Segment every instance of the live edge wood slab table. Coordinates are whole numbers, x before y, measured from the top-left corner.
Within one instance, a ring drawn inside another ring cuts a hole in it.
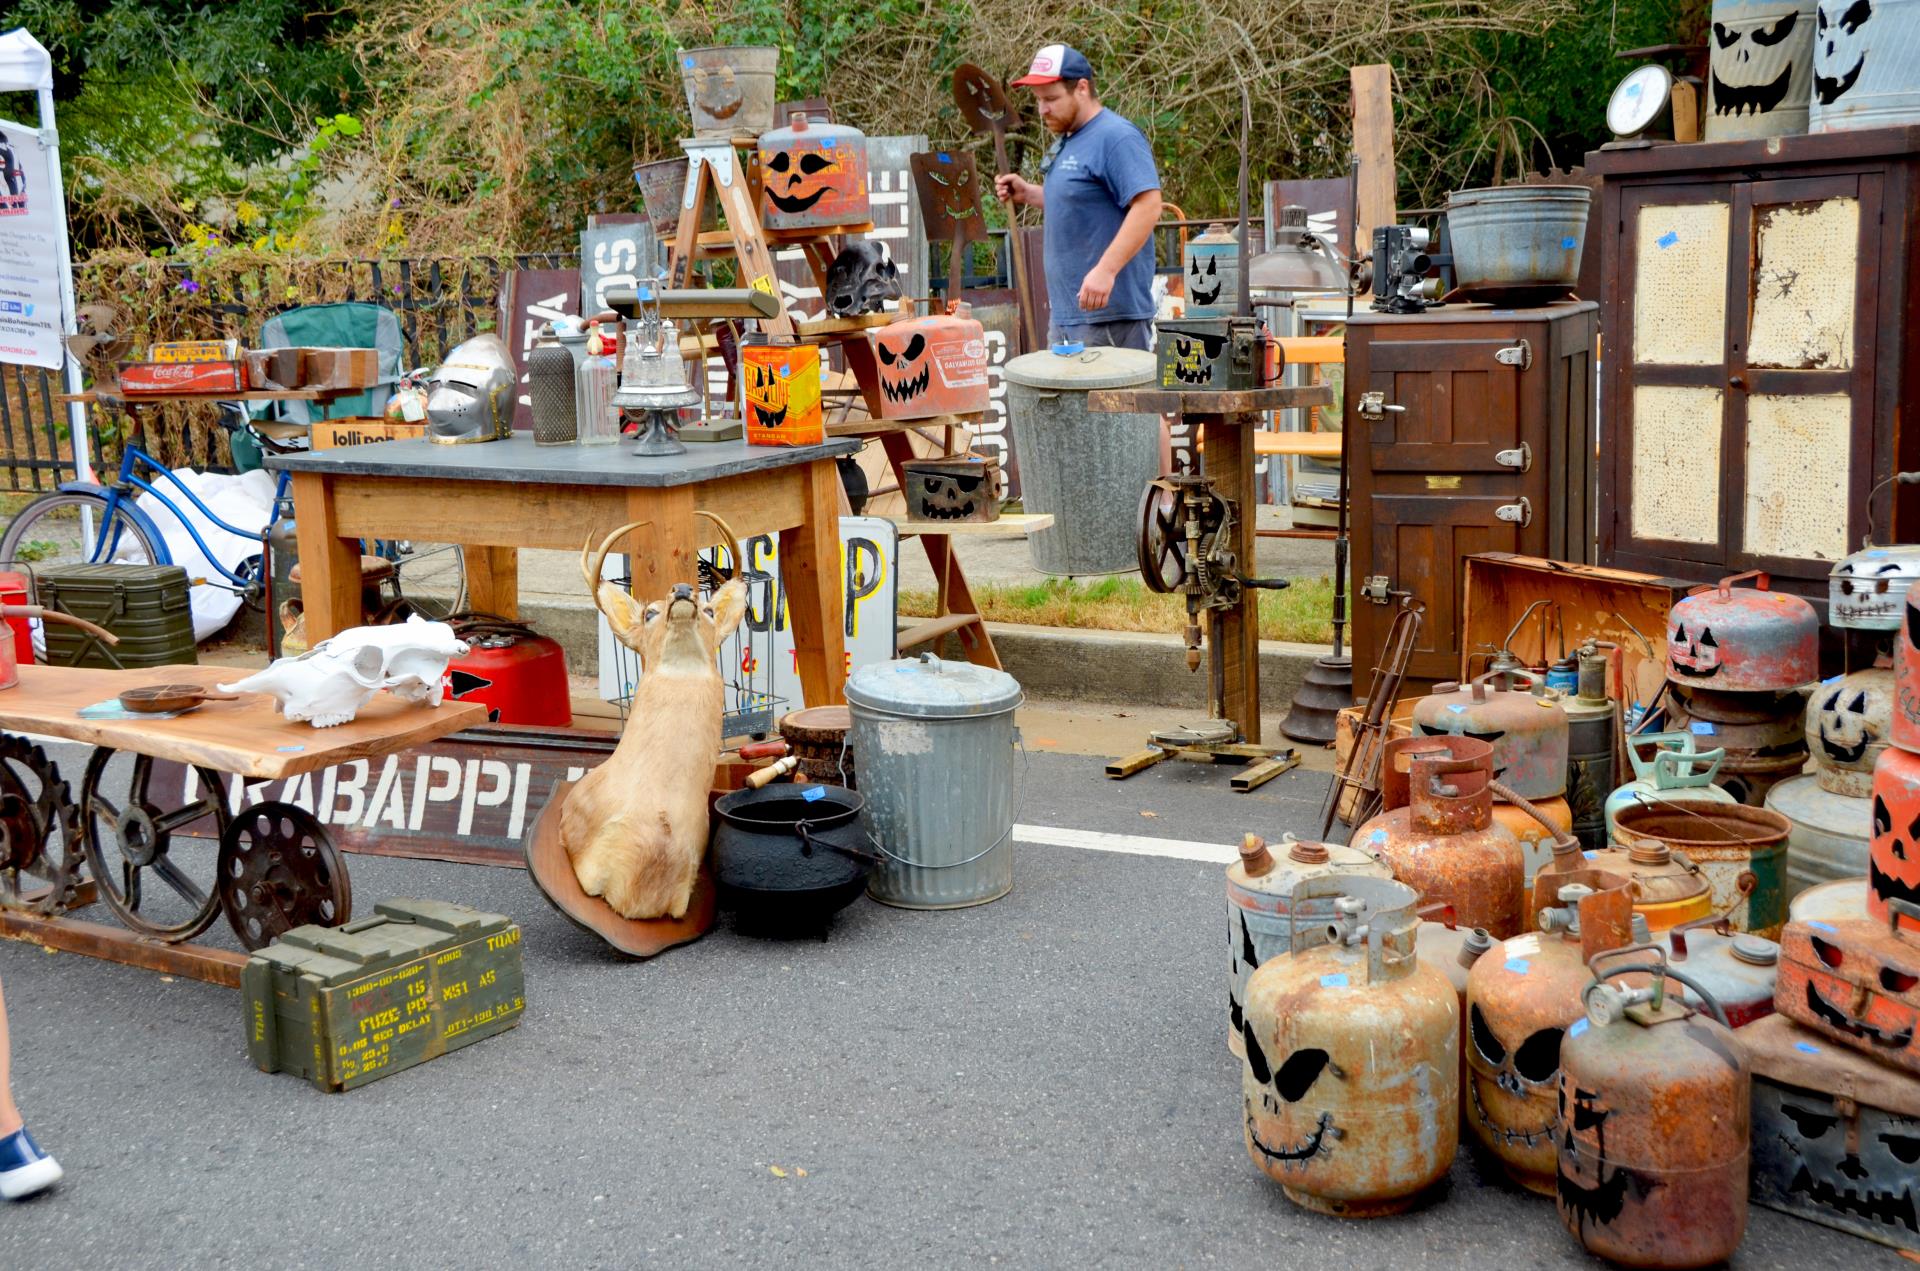
[[[777,533],[784,591],[807,705],[839,704],[845,671],[838,532],[840,485],[835,460],[860,448],[851,438],[808,447],[758,447],[739,442],[691,445],[684,456],[637,458],[627,445],[541,446],[521,436],[500,441],[452,446],[411,439],[267,458],[268,467],[291,471],[308,636],[315,641],[361,622],[360,540],[376,538],[463,544],[470,608],[507,617],[517,616],[518,548],[577,550],[630,522],[647,522],[614,549],[630,553],[634,593],[645,601],[663,597],[676,584],[697,582],[697,551],[719,541],[716,529],[697,510],[720,516],[740,539]]]
[[[20,684],[0,691],[0,730],[15,737],[60,738],[97,747],[87,780],[74,793],[83,834],[93,834],[105,860],[137,863],[146,893],[198,912],[202,917],[173,936],[77,919],[70,913],[103,898],[96,876],[81,882],[70,898],[41,912],[0,906],[0,935],[237,988],[246,954],[186,942],[211,923],[219,907],[214,889],[197,882],[167,854],[173,832],[210,817],[224,790],[206,789],[179,807],[158,807],[160,781],[149,781],[155,760],[190,765],[217,781],[222,773],[250,780],[279,780],[416,746],[486,722],[486,709],[477,703],[444,702],[438,707],[410,704],[383,692],[376,695],[349,723],[323,729],[284,720],[273,697],[253,692],[234,700],[210,701],[178,715],[87,718],[80,711],[114,701],[124,690],[164,683],[212,687],[246,672],[219,666],[172,666],[117,670],[29,665],[19,668]],[[108,783],[104,764],[114,751],[134,755],[131,778]],[[64,835],[50,847],[73,861],[82,849]],[[137,895],[141,884],[119,876],[109,882]],[[96,775],[103,778],[91,803],[86,797]]]

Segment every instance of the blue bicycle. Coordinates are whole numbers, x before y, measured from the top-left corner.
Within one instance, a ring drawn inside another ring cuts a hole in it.
[[[0,537],[0,561],[45,569],[48,565],[118,563],[175,564],[160,528],[135,499],[140,492],[152,496],[183,524],[217,575],[195,580],[229,589],[257,608],[264,594],[263,554],[249,554],[234,571],[221,564],[196,525],[154,480],[170,485],[212,526],[259,548],[262,535],[230,524],[212,511],[171,469],[142,449],[138,418],[124,447],[117,475],[110,484],[70,481],[23,507]],[[457,544],[420,544],[381,540],[371,544],[371,553],[390,563],[395,602],[428,619],[442,619],[460,610],[465,600],[464,562]],[[246,428],[265,450],[282,453],[297,449],[254,428],[238,404],[220,403],[224,428]],[[289,472],[277,473],[272,525],[279,522],[288,506]]]

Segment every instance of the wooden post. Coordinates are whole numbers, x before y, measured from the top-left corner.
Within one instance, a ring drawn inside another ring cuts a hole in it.
[[[1227,415],[1187,415],[1204,433],[1203,468],[1221,495],[1234,502],[1237,512],[1229,545],[1242,573],[1255,576],[1256,512],[1254,434],[1262,418],[1258,412]],[[1262,734],[1259,682],[1258,590],[1244,589],[1238,607],[1211,610],[1211,636],[1221,651],[1223,709],[1226,717],[1236,723],[1245,742],[1259,744]]]
[[[1365,256],[1371,252],[1374,227],[1395,224],[1397,195],[1391,67],[1383,64],[1351,67],[1353,122],[1353,152],[1358,161],[1358,220],[1354,228],[1353,247],[1356,255]]]
[[[508,547],[464,545],[460,548],[463,557],[468,596],[467,609],[508,619],[518,619],[518,589],[517,548]]]
[[[301,578],[301,590],[309,645],[364,623],[359,539],[340,537],[329,477],[316,472],[295,472],[292,478]]]
[[[779,531],[779,560],[805,706],[842,704],[846,665],[840,573],[839,508],[841,486],[835,461],[828,459],[808,463],[798,472],[803,482],[804,523]]]

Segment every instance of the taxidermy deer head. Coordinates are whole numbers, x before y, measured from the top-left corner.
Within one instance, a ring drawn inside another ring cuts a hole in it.
[[[668,596],[644,604],[600,575],[605,557],[617,539],[650,522],[635,522],[612,532],[594,553],[583,543],[582,577],[617,639],[639,655],[642,672],[624,730],[613,755],[574,784],[561,811],[561,836],[581,887],[628,919],[681,918],[687,911],[708,839],[708,794],[721,742],[724,690],[716,653],[744,617],[747,595],[740,573],[744,557],[730,528],[716,516],[700,511],[720,529],[735,575],[704,601],[690,584],[677,584]]]

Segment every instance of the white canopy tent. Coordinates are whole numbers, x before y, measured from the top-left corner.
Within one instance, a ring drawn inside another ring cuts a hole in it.
[[[55,218],[57,262],[62,311],[61,328],[64,335],[74,334],[76,305],[53,96],[52,57],[45,48],[23,27],[0,33],[0,92],[35,92],[38,105],[38,133],[42,149],[47,152],[52,197],[59,210]],[[67,405],[77,475],[82,479],[92,479],[84,406],[76,402]],[[70,354],[61,361],[67,394],[78,394],[81,390],[80,366]]]

